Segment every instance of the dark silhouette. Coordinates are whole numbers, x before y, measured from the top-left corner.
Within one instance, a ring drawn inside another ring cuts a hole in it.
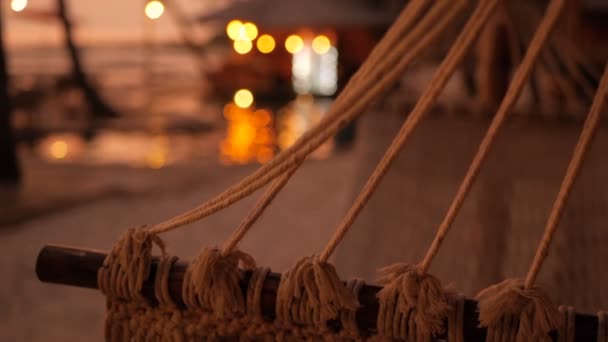
[[[67,49],[72,66],[72,76],[77,85],[83,92],[86,100],[90,107],[93,117],[98,118],[110,118],[118,116],[118,112],[102,99],[91,83],[86,74],[81,63],[78,49],[75,44],[73,34],[73,29],[72,24],[69,18],[69,13],[65,0],[58,0],[58,17],[64,30],[65,48]]]
[[[10,120],[11,110],[11,106],[9,94],[9,76],[6,63],[6,56],[4,44],[3,13],[2,6],[0,6],[0,184],[17,184],[21,178],[20,170],[16,154],[16,146]]]

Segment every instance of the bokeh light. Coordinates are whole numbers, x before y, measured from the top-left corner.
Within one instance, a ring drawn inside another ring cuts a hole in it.
[[[62,159],[66,157],[68,152],[68,146],[66,142],[62,140],[57,140],[53,142],[52,142],[49,148],[50,155],[54,158],[57,159]]]
[[[239,39],[234,41],[233,46],[235,51],[240,54],[246,54],[252,50],[252,41],[248,40]]]
[[[162,2],[155,0],[148,2],[145,7],[145,15],[150,19],[154,20],[160,18],[164,12],[165,8]]]
[[[257,41],[257,47],[260,52],[266,54],[272,52],[275,48],[276,44],[274,38],[271,36],[266,34],[261,36],[260,36]]]
[[[300,36],[296,35],[291,35],[286,39],[285,43],[285,47],[288,52],[292,54],[294,54],[298,52],[303,49],[304,45],[303,39]]]
[[[318,54],[324,54],[328,52],[330,50],[331,46],[331,42],[329,38],[323,35],[318,35],[320,36],[315,37],[312,42],[312,49]]]
[[[229,103],[224,108],[224,115],[227,121],[226,135],[220,145],[220,159],[223,164],[244,164],[256,161],[260,163],[265,163],[272,159],[274,155],[274,134],[272,114],[268,111],[263,109],[256,110],[240,108],[233,103]]]
[[[228,23],[228,24],[226,28],[226,32],[229,38],[233,40],[237,40],[241,38],[241,32],[244,28],[244,26],[242,22],[238,20],[233,20]]]
[[[28,0],[12,0],[11,3],[11,9],[16,12],[20,12],[24,10],[26,8],[28,4]]]
[[[247,89],[240,89],[235,93],[234,98],[234,102],[238,107],[243,108],[248,108],[253,104],[254,98],[252,92]]]
[[[254,40],[258,35],[258,29],[256,25],[252,23],[248,22],[243,25],[243,29],[241,33],[245,37],[239,37],[242,39]]]

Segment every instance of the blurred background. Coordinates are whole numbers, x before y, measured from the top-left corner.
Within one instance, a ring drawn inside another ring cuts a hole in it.
[[[320,119],[407,2],[400,0],[133,0],[2,0],[0,6],[0,249],[4,252],[0,264],[0,340],[16,341],[101,339],[105,300],[95,291],[39,283],[34,274],[36,254],[45,243],[108,250],[123,230],[134,225],[153,224],[189,209],[225,189],[290,146]],[[608,56],[608,2],[601,0],[568,0],[567,9],[535,68],[509,122],[482,171],[432,272],[469,296],[506,277],[524,276]],[[404,151],[333,258],[343,279],[356,276],[374,283],[376,268],[397,261],[417,262],[425,251],[543,13],[547,1],[512,0],[498,10]],[[319,253],[436,69],[468,16],[462,16],[439,42],[423,54],[390,91],[381,97],[359,118],[316,150],[240,246],[277,273],[286,270],[300,256]],[[608,135],[604,121],[571,199],[542,279],[556,301],[590,312],[608,308],[608,292],[601,289],[608,276],[602,273],[602,260],[608,259],[608,181]],[[257,194],[215,215],[166,235],[170,251],[189,261],[202,247],[222,243],[254,203]]]

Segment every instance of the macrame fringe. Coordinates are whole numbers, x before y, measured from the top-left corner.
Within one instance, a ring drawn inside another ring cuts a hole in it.
[[[205,248],[202,253],[189,264],[184,276],[183,295],[184,302],[188,308],[199,308],[205,311],[209,311],[221,318],[233,317],[245,313],[246,302],[239,284],[241,277],[239,263],[246,269],[252,269],[256,267],[254,259],[246,253],[236,250],[225,255],[217,248]]]
[[[127,341],[134,335],[130,326],[132,321],[131,316],[139,304],[148,305],[141,292],[145,281],[149,277],[152,259],[152,249],[155,244],[160,247],[163,259],[167,256],[164,243],[158,236],[151,234],[143,227],[129,228],[120,238],[111,251],[106,257],[102,266],[98,271],[98,287],[107,296],[107,314],[103,332],[107,341]],[[139,332],[140,336],[144,332]]]
[[[328,320],[338,319],[341,310],[356,310],[359,305],[358,301],[353,292],[348,290],[339,278],[333,265],[319,261],[316,257],[306,257],[297,262],[293,268],[282,275],[277,294],[277,302],[276,306],[277,320],[286,325],[313,325],[324,329]]]
[[[120,238],[111,251],[106,257],[102,266],[98,271],[98,284],[101,291],[108,297],[117,297],[123,299],[131,299],[144,300],[140,292],[145,281],[149,276],[152,257],[152,250],[154,243],[160,248],[163,256],[166,256],[165,244],[158,236],[149,233],[144,226],[128,229]]]
[[[439,280],[433,276],[422,272],[417,266],[402,264],[396,264],[380,269],[380,282],[384,288],[378,293],[378,297],[380,305],[380,313],[378,317],[378,329],[389,335],[394,335],[387,327],[387,318],[399,315],[403,317],[408,317],[416,324],[416,328],[420,333],[432,336],[444,333],[443,323],[449,312],[450,308],[446,294]]]
[[[489,329],[502,324],[505,318],[513,318],[516,322],[516,330],[515,337],[517,342],[534,341],[543,341],[550,342],[551,339],[548,334],[551,330],[557,329],[560,325],[560,313],[540,288],[536,287],[524,288],[524,282],[520,279],[507,279],[480,292],[477,297],[478,303],[480,325]]]

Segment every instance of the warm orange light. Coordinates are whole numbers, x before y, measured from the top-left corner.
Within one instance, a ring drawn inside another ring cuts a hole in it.
[[[220,144],[220,159],[222,163],[229,164],[245,164],[256,160],[261,163],[269,161],[274,155],[274,138],[272,116],[270,112],[266,110],[252,110],[248,108],[240,108],[236,104],[230,103],[224,107],[224,113],[228,124],[225,137]],[[246,89],[243,94],[248,92]]]
[[[274,156],[274,152],[272,148],[268,147],[263,147],[259,149],[259,150],[256,157],[257,161],[262,164],[266,163],[271,160]]]
[[[243,108],[245,109],[250,107],[253,103],[254,99],[253,95],[250,90],[244,89],[240,89],[235,93],[234,98],[234,102],[238,107]]]
[[[265,34],[265,35],[260,36],[257,41],[257,47],[260,52],[266,54],[272,52],[275,48],[276,45],[273,37],[269,35]]]
[[[298,52],[303,49],[304,45],[303,39],[300,36],[296,35],[291,35],[286,39],[285,43],[285,47],[288,52],[292,54],[294,54]]]
[[[58,159],[62,159],[66,157],[68,152],[68,146],[66,142],[62,140],[58,140],[53,142],[50,146],[50,153],[53,158]]]
[[[246,54],[251,51],[252,47],[252,42],[249,40],[238,39],[234,41],[233,46],[235,51],[240,54]]]
[[[26,8],[28,4],[28,0],[12,0],[11,3],[11,9],[16,12],[20,12],[24,10]]]
[[[238,20],[233,20],[228,23],[228,24],[226,28],[227,35],[228,35],[230,39],[235,40],[242,38],[241,35],[242,30],[244,30],[244,26],[242,22]]]
[[[166,154],[161,151],[157,151],[148,156],[146,161],[148,166],[153,169],[159,169],[166,165]]]
[[[312,49],[318,54],[324,54],[328,52],[330,50],[331,46],[331,42],[329,38],[323,35],[318,35],[320,36],[315,37],[312,42]]]
[[[243,29],[241,33],[244,37],[240,37],[241,39],[245,39],[253,41],[258,35],[258,29],[256,25],[252,23],[248,22],[243,25]]]
[[[162,2],[157,0],[152,0],[147,3],[144,10],[147,17],[150,19],[154,20],[160,18],[164,12],[165,8]]]

